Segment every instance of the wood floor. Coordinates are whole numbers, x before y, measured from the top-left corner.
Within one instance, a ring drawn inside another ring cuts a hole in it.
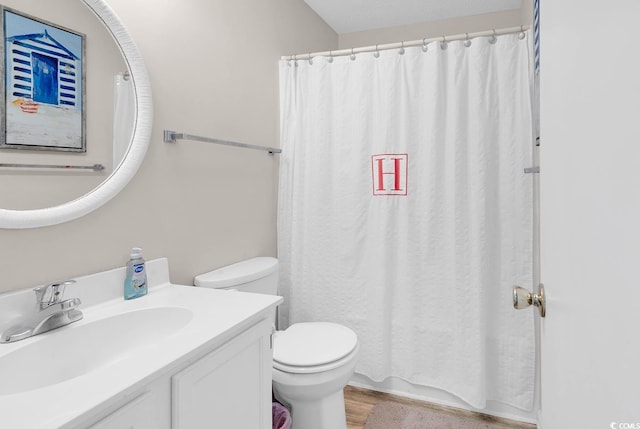
[[[405,405],[418,407],[433,410],[444,413],[475,418],[482,422],[491,422],[496,428],[505,429],[536,429],[535,425],[518,422],[460,409],[443,406],[397,396],[389,394],[350,386],[346,386],[344,390],[347,419],[347,429],[363,429],[367,417],[369,413],[376,404],[383,401],[391,401],[400,403]]]

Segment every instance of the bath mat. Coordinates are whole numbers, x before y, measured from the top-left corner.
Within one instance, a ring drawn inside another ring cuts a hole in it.
[[[365,423],[364,429],[481,429],[504,429],[506,426],[504,424],[480,421],[462,416],[458,416],[429,409],[408,406],[388,401],[383,401],[374,406]],[[490,420],[491,417],[482,416]]]

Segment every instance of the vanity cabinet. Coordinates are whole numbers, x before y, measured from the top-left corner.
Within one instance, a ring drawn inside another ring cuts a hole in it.
[[[215,349],[202,351],[198,357],[194,357],[135,394],[131,395],[131,400],[90,427],[92,429],[174,429],[233,428],[271,429],[271,387],[272,355],[271,343],[272,323],[271,319],[265,319]]]
[[[108,415],[97,423],[91,426],[89,429],[170,429],[170,410],[168,406],[171,400],[169,385],[165,377],[161,380],[158,380],[148,387],[139,392],[135,393],[127,403]]]
[[[217,428],[271,429],[272,329],[276,308],[284,299],[274,295],[228,291],[171,284],[167,258],[146,261],[150,292],[142,299],[122,300],[122,286],[126,273],[125,267],[77,278],[76,283],[66,288],[66,296],[81,299],[84,318],[70,325],[26,340],[0,346],[0,416],[0,428],[23,429],[182,429]],[[16,317],[33,311],[33,290],[26,289],[15,293],[0,295],[0,327],[15,324]]]
[[[272,353],[270,345],[271,323],[267,321],[256,326],[176,374],[172,378],[172,429],[216,428],[237,428],[266,429],[271,428],[271,403]]]

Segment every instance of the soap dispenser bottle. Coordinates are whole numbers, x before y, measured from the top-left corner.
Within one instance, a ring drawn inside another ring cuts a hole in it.
[[[134,246],[131,251],[130,259],[127,263],[126,268],[126,277],[124,283],[124,299],[128,300],[140,297],[146,295],[148,290],[145,262],[141,255],[142,249]]]

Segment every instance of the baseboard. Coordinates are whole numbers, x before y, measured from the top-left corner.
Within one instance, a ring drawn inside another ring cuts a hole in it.
[[[537,424],[537,418],[538,414],[537,410],[528,412],[494,401],[488,401],[486,409],[476,409],[455,396],[449,393],[439,389],[415,385],[404,380],[393,377],[389,378],[383,382],[376,382],[361,374],[354,374],[348,384],[353,386],[392,394],[408,398],[485,414],[531,424]]]

